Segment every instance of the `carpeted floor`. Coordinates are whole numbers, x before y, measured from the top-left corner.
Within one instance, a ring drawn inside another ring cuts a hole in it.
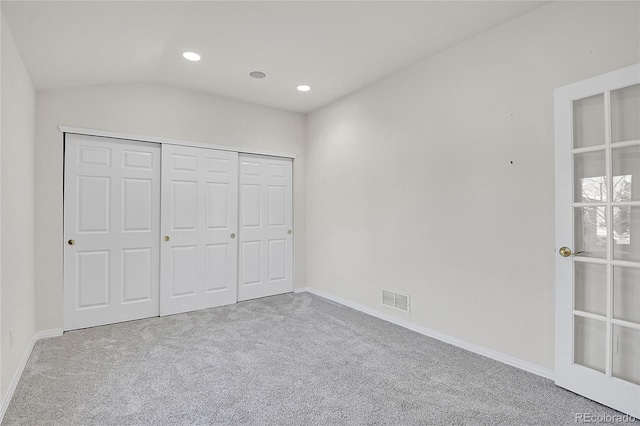
[[[134,424],[251,425],[575,425],[575,414],[612,415],[621,414],[555,386],[551,381],[418,334],[306,293],[275,296],[207,310],[68,332],[59,337],[38,341],[3,421],[3,425],[129,425]]]

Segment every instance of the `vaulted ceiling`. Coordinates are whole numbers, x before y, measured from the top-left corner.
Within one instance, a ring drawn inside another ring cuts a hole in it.
[[[115,83],[160,82],[290,111],[308,112],[359,89],[393,72],[543,5],[549,2],[513,1],[131,1],[3,1],[1,7],[34,85],[39,89]],[[203,57],[200,62],[188,62],[182,56],[183,51],[195,51]],[[258,69],[268,74],[266,79],[251,79],[247,73]],[[304,94],[295,90],[298,84],[308,84],[312,89]]]

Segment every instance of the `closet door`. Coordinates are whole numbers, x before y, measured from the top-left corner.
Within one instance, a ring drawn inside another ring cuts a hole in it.
[[[238,300],[245,300],[289,292],[293,291],[292,185],[292,159],[240,154],[240,165],[240,263],[239,267],[240,275],[238,287]]]
[[[159,314],[159,243],[160,221],[160,147],[156,144],[68,134],[65,137],[64,215],[64,330],[70,330],[154,316]]]
[[[161,292],[160,315],[167,315],[235,303],[237,299],[236,283],[237,279],[237,193],[238,153],[164,144],[162,148],[162,239],[161,262]]]

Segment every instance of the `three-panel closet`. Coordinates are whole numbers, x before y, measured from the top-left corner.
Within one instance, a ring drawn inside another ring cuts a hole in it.
[[[64,200],[64,329],[69,330],[161,315],[167,315],[231,304],[239,301],[293,291],[292,178],[292,159],[165,143],[153,143],[65,133]]]

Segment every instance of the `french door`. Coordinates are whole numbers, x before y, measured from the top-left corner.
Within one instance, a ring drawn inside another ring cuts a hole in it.
[[[640,417],[640,66],[635,65],[557,89],[555,93],[556,197],[556,299],[556,384],[635,417]]]
[[[239,202],[240,230],[240,255],[238,293],[238,300],[245,300],[289,292],[293,291],[292,179],[292,161],[288,159],[245,154],[241,154],[239,162],[240,198]]]
[[[65,136],[64,225],[64,329],[68,330],[155,316],[159,314],[159,245],[158,236],[160,229],[160,145],[69,134]]]
[[[161,268],[161,316],[236,303],[237,259],[238,152],[179,146],[164,144],[162,151],[162,237]]]

